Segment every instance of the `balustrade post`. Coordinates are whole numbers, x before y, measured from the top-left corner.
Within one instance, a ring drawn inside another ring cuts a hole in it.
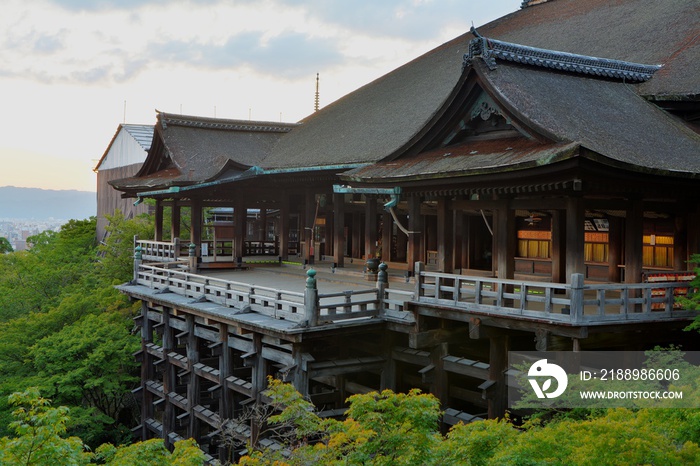
[[[571,275],[570,302],[571,322],[580,322],[583,316],[584,288],[584,275],[579,273],[575,273]]]
[[[379,316],[383,317],[386,311],[385,306],[385,294],[386,290],[389,286],[387,268],[388,270],[388,266],[385,262],[381,262],[378,267],[377,282],[376,281],[377,294],[378,304],[377,302]]]
[[[319,315],[318,317],[319,309],[319,299],[318,295],[317,282],[315,278],[317,272],[312,268],[307,271],[306,287],[304,297],[304,303],[307,323],[310,328],[318,325]]]
[[[133,278],[133,283],[137,285],[138,279],[138,275],[140,266],[142,262],[142,249],[140,245],[137,245],[134,250],[134,255]]]
[[[417,300],[422,296],[422,290],[424,279],[422,272],[424,272],[424,264],[419,261],[415,263],[414,273],[415,275],[415,296]]]
[[[194,243],[190,243],[188,247],[188,273],[196,273],[197,269],[196,246]]]
[[[178,260],[178,259],[180,255],[180,239],[176,237],[176,238],[173,239],[173,246],[172,257],[170,257],[174,260]]]

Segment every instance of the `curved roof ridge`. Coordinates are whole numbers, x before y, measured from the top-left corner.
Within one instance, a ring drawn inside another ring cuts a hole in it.
[[[241,131],[268,132],[288,132],[295,128],[299,124],[293,123],[232,119],[173,114],[157,111],[159,121],[164,128],[170,125],[184,126],[202,128]]]
[[[570,72],[625,80],[635,82],[644,82],[650,79],[653,75],[663,65],[648,65],[619,60],[589,56],[534,47],[482,37],[473,26],[470,30],[476,37],[470,41],[468,52],[464,56],[464,67],[470,66],[474,58],[480,57],[492,71],[496,66],[496,59]]]

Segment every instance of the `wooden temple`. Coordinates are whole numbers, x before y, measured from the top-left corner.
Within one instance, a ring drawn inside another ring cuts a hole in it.
[[[140,242],[133,281],[120,289],[142,303],[142,415],[139,436],[195,437],[214,458],[225,453],[217,437],[223,425],[251,403],[262,403],[268,374],[287,379],[330,415],[341,413],[347,395],[372,390],[422,388],[442,400],[446,424],[505,414],[504,370],[508,350],[634,350],[670,343],[697,350],[697,337],[682,330],[696,314],[677,307],[673,298],[693,276],[690,255],[700,252],[700,87],[697,3],[691,0],[674,2],[553,0],[530,5],[446,43],[294,124],[217,119],[159,113],[147,161],[135,176],[110,182],[128,198],[155,200],[156,238]],[[233,281],[206,276],[212,268],[246,269],[267,255],[280,268],[349,270],[372,257],[385,263],[367,291],[323,294],[312,271],[292,290],[246,285],[245,269]],[[394,289],[385,271],[409,287]],[[188,232],[182,226],[185,215],[190,219]]]

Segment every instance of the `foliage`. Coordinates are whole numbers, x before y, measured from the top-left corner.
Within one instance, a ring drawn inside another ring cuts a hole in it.
[[[269,417],[268,421],[298,428],[295,442],[289,442],[290,435],[275,438],[281,445],[266,448],[248,444],[250,454],[241,458],[239,465],[254,465],[355,464],[376,465],[480,465],[611,464],[698,464],[700,460],[698,442],[700,435],[700,409],[643,409],[632,411],[623,408],[603,410],[599,415],[586,419],[560,418],[545,424],[535,420],[517,428],[508,419],[481,421],[453,426],[444,437],[438,430],[439,410],[437,400],[432,396],[413,391],[403,395],[387,391],[351,396],[345,421],[319,418],[310,408],[307,401],[280,382],[272,382],[268,394],[272,398],[288,400],[278,417]]]
[[[3,254],[13,252],[13,249],[9,241],[6,237],[0,237],[0,254]]]
[[[695,310],[700,310],[700,254],[693,254],[689,262],[695,264],[695,269],[694,269],[696,276],[690,283],[689,292],[687,296],[681,296],[677,297],[677,301],[682,305],[684,309]],[[690,324],[685,330],[695,330],[700,331],[700,316],[698,316],[691,325]]]
[[[30,238],[31,250],[0,255],[0,436],[9,434],[8,425],[11,409],[4,399],[11,393],[23,390],[28,386],[37,386],[57,402],[74,408],[73,420],[66,425],[70,433],[79,434],[92,448],[106,441],[122,443],[134,420],[134,401],[130,392],[138,379],[137,365],[132,355],[139,345],[139,337],[131,333],[133,326],[132,317],[137,308],[113,287],[114,283],[126,281],[118,272],[119,267],[102,267],[117,261],[113,258],[132,254],[132,240],[125,241],[117,234],[109,238],[103,246],[112,252],[98,259],[95,237],[95,218],[88,221],[70,221],[57,232],[45,232]],[[118,216],[113,216],[114,223],[124,232],[148,230],[141,222],[127,222]]]
[[[63,438],[68,420],[68,408],[64,407],[52,408],[48,400],[41,397],[37,389],[33,388],[20,393],[12,394],[9,398],[10,405],[16,408],[12,413],[15,420],[11,422],[9,427],[15,434],[14,438],[0,438],[0,464],[27,465],[68,464],[77,465],[89,463],[90,455],[85,452],[82,441],[76,437]]]
[[[42,397],[37,388],[30,388],[23,392],[15,393],[9,396],[9,403],[15,408],[12,414],[14,420],[10,424],[14,436],[0,438],[0,465],[84,465],[96,463],[117,466],[198,466],[203,463],[204,454],[192,439],[176,442],[172,453],[166,449],[162,439],[156,439],[125,446],[116,447],[111,444],[101,445],[94,454],[88,452],[81,439],[77,437],[65,437],[70,420],[68,407],[62,406],[55,408],[50,406],[50,401]]]
[[[133,275],[133,241],[135,236],[142,238],[152,238],[154,234],[154,226],[148,217],[140,216],[131,220],[126,220],[118,210],[114,215],[105,216],[109,222],[106,228],[108,235],[107,240],[98,246],[98,251],[100,258],[97,266],[100,276],[115,283],[122,283],[131,279]]]

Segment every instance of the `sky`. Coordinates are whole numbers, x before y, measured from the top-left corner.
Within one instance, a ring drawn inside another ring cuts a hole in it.
[[[155,124],[156,111],[233,119],[296,122],[313,112],[317,72],[320,76],[320,106],[324,106],[466,31],[519,9],[521,0],[178,0],[4,0],[0,20],[0,185],[49,189],[96,191],[95,167],[121,123]]]

